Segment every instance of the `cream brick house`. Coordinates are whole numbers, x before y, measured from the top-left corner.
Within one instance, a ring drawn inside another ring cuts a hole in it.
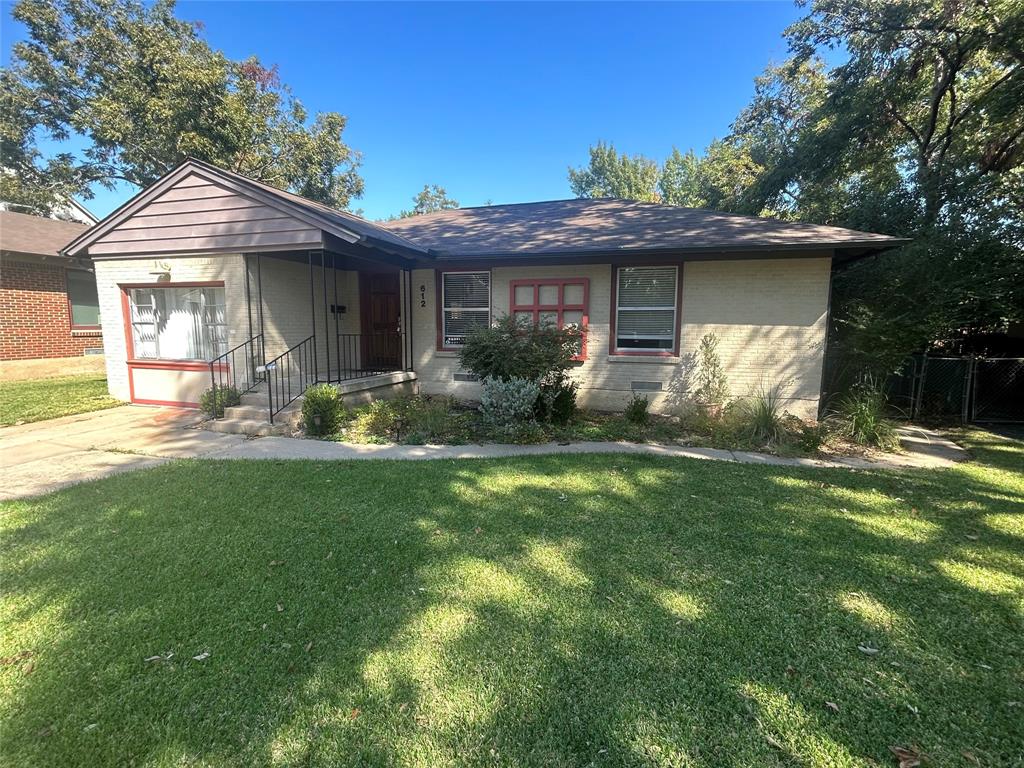
[[[197,161],[186,161],[65,248],[66,256],[89,256],[95,264],[110,394],[132,402],[195,406],[205,388],[231,384],[246,392],[246,417],[271,420],[315,381],[336,382],[346,393],[385,394],[396,388],[475,399],[480,385],[459,365],[459,348],[472,329],[508,313],[526,321],[584,326],[585,343],[575,372],[582,406],[611,410],[620,408],[635,390],[649,395],[654,411],[669,411],[686,397],[694,350],[703,334],[714,331],[733,394],[742,395],[760,386],[778,386],[786,409],[806,419],[817,416],[829,308],[830,276],[835,265],[897,246],[900,239],[850,230],[621,200],[571,200],[459,209],[376,224]]]

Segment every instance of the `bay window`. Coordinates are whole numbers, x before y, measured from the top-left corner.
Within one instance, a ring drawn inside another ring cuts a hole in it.
[[[134,357],[140,359],[187,360],[212,360],[227,351],[227,332],[224,288],[220,286],[210,287],[161,286],[128,289],[129,308]]]
[[[486,328],[490,322],[490,272],[446,272],[441,274],[441,346],[447,348],[463,346],[469,335],[477,328]]]
[[[678,266],[659,266],[655,267],[622,267],[617,270],[616,281],[615,336],[614,349],[619,352],[671,353],[675,348],[676,327],[677,323]]]

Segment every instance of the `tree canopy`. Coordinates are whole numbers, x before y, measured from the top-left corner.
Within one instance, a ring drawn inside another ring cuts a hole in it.
[[[986,3],[952,3],[941,0],[798,0],[808,13],[786,31],[792,58],[757,77],[752,101],[738,114],[727,135],[711,143],[702,154],[674,150],[660,168],[654,159],[630,158],[630,164],[648,169],[644,190],[633,197],[754,215],[768,215],[911,237],[909,246],[858,262],[834,275],[832,347],[841,353],[840,374],[870,370],[881,374],[897,365],[907,353],[1024,320],[1024,5],[1018,0],[991,0]],[[594,149],[586,186],[578,183],[580,172],[570,173],[570,184],[577,196],[619,195],[613,163],[594,163]],[[846,52],[842,62],[829,70],[820,57],[827,49]]]
[[[412,210],[403,210],[399,215],[400,219],[443,210],[459,208],[459,201],[449,197],[445,188],[435,184],[425,184],[422,190],[413,197],[414,206]]]
[[[6,173],[0,174],[0,198],[30,210],[45,214],[70,196],[91,197],[90,185],[124,182],[144,188],[189,155],[336,207],[346,207],[363,192],[359,154],[342,141],[347,117],[333,111],[311,117],[272,68],[253,58],[233,62],[200,38],[201,26],[177,19],[173,0],[145,4],[137,0],[19,0],[13,16],[27,27],[27,39],[14,45],[10,66],[0,71],[0,151]],[[62,151],[44,156],[39,143],[44,136],[62,143],[79,136],[86,144],[80,152]]]

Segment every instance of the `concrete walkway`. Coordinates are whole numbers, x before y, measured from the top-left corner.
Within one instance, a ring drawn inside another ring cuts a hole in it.
[[[784,458],[758,453],[679,446],[610,442],[528,445],[407,446],[350,444],[279,437],[252,438],[199,430],[200,415],[193,410],[139,406],[126,406],[108,410],[0,429],[0,468],[3,472],[0,499],[15,499],[43,494],[71,484],[156,465],[178,458],[241,459],[306,459],[329,460],[358,459],[454,459],[567,454],[596,454],[619,453],[716,460],[768,465],[870,469],[947,467],[968,457],[965,451],[931,431],[912,429],[902,434],[907,453],[863,457],[835,457],[830,459]]]

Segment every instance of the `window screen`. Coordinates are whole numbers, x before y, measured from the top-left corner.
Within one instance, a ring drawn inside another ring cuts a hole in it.
[[[68,298],[71,311],[71,323],[73,327],[97,328],[100,324],[100,315],[96,282],[94,273],[81,270],[74,270],[68,269],[66,274]]]
[[[648,267],[620,268],[617,275],[616,314],[616,350],[661,351],[674,350],[678,267],[666,267]]]
[[[442,336],[443,346],[448,347],[462,346],[471,332],[475,329],[488,326],[490,319],[490,274],[485,272],[442,273]]]

